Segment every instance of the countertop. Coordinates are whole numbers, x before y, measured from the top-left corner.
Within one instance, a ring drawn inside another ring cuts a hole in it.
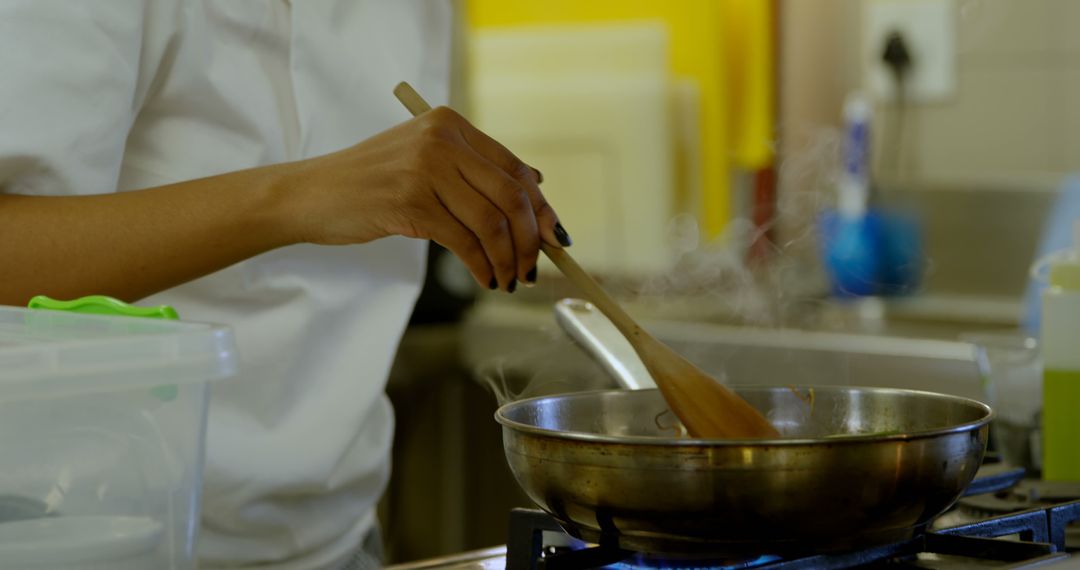
[[[626,308],[649,330],[706,371],[735,384],[831,384],[894,387],[938,391],[977,399],[983,396],[971,344],[959,339],[964,332],[1008,330],[1009,323],[995,317],[978,322],[942,319],[934,320],[899,316],[894,305],[870,302],[843,304],[825,302],[809,303],[795,315],[796,326],[778,327],[732,322],[700,310],[694,319],[689,298],[674,301],[627,303]],[[462,351],[464,361],[478,379],[516,398],[549,393],[615,387],[596,364],[559,329],[553,317],[553,304],[565,295],[552,292],[512,299],[504,295],[487,295],[469,312],[462,326]]]

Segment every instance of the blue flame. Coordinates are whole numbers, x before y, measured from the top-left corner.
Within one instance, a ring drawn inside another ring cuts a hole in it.
[[[723,570],[738,570],[758,568],[781,560],[780,556],[768,555],[762,555],[754,558],[735,561],[729,560],[689,560],[654,558],[637,555],[630,559],[606,567],[615,570],[692,570],[718,569]]]

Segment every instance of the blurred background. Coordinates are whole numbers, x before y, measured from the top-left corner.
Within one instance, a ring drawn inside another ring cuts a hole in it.
[[[1071,25],[1080,20],[1080,3],[1066,0],[687,0],[672,2],[637,0],[459,0],[453,106],[544,174],[543,189],[573,238],[573,255],[657,334],[708,371],[735,383],[847,384],[929,389],[988,400],[1005,391],[994,383],[995,339],[1026,352],[1037,351],[1039,288],[1029,271],[1040,255],[1069,246],[1071,222],[1080,217],[1080,198],[1071,177],[1080,163],[1080,42]],[[503,461],[500,430],[491,418],[499,399],[615,385],[557,328],[551,305],[575,292],[547,265],[541,265],[539,284],[510,295],[479,290],[455,258],[433,246],[425,289],[403,342],[388,390],[399,414],[394,480],[381,509],[390,563],[504,543],[508,508],[532,504],[518,490]],[[1024,401],[1019,448],[1002,449],[1018,463],[1032,462],[1031,403]],[[1038,367],[1012,375],[1014,400],[1038,400]]]

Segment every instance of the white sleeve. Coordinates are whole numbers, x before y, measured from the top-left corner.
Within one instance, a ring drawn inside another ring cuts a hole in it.
[[[43,195],[70,194],[97,194],[115,191],[126,138],[136,110],[135,100],[146,7],[144,0],[3,0],[0,4],[0,190],[11,193]]]

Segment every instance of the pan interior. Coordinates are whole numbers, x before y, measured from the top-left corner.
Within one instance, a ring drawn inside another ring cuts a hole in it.
[[[804,439],[834,438],[839,439],[860,439],[868,437],[906,437],[924,435],[989,421],[990,409],[979,402],[945,395],[905,390],[843,387],[733,387],[736,392],[765,414],[785,438]],[[677,418],[671,413],[658,390],[650,390],[589,392],[546,397],[510,403],[500,409],[496,417],[501,423],[531,431],[549,432],[562,436],[638,438],[647,440],[679,438],[680,433]]]

